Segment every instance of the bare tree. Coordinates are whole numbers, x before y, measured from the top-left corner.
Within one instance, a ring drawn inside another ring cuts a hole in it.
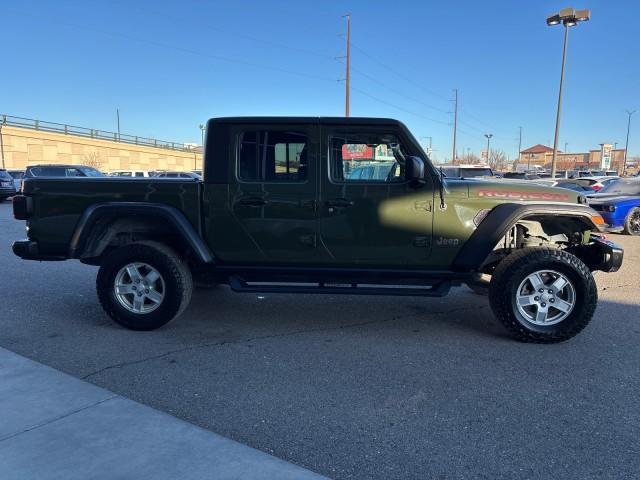
[[[97,151],[94,151],[84,155],[82,160],[82,164],[96,169],[101,170],[103,163]]]
[[[481,163],[481,162],[480,158],[474,153],[468,152],[467,153],[460,156],[458,160],[460,164],[476,164]]]
[[[497,170],[503,170],[505,167],[507,159],[504,150],[491,149],[489,157],[489,165],[492,169]]]

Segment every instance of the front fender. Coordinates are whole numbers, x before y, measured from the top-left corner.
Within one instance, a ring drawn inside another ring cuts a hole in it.
[[[601,231],[604,225],[595,222],[602,219],[599,214],[588,206],[575,204],[538,204],[504,203],[495,207],[490,211],[455,257],[451,269],[457,272],[475,271],[480,267],[499,241],[518,221],[531,216],[564,216],[578,218],[584,223],[584,230]]]

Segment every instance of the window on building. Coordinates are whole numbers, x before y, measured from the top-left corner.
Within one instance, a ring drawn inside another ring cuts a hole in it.
[[[404,169],[406,153],[395,136],[383,134],[361,134],[334,135],[330,139],[330,165],[331,177],[334,181],[383,183],[400,182],[404,181]]]
[[[285,131],[246,131],[239,136],[238,147],[238,176],[240,180],[252,182],[297,182],[306,181],[308,168],[308,140],[305,133]]]

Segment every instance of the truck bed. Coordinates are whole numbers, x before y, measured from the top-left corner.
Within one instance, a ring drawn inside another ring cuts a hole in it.
[[[200,192],[202,183],[194,180],[176,179],[92,177],[72,178],[35,178],[25,179],[22,193],[30,197],[34,210],[38,212],[38,218],[28,221],[29,237],[38,241],[43,251],[51,255],[65,254],[78,221],[86,209],[99,203],[118,202],[135,202],[158,203],[173,207],[181,211],[196,230],[201,232],[200,217],[201,219]]]

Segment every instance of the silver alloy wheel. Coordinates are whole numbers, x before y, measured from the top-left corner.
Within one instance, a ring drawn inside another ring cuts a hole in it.
[[[521,315],[530,323],[541,326],[548,326],[556,324],[564,320],[572,311],[576,302],[576,292],[574,286],[566,276],[560,272],[549,270],[541,270],[528,275],[521,283],[516,291],[516,306]]]
[[[117,274],[114,281],[114,290],[115,296],[119,303],[130,312],[138,314],[146,314],[151,312],[158,308],[163,302],[165,294],[165,284],[164,280],[159,272],[148,264],[136,262],[125,265]]]

